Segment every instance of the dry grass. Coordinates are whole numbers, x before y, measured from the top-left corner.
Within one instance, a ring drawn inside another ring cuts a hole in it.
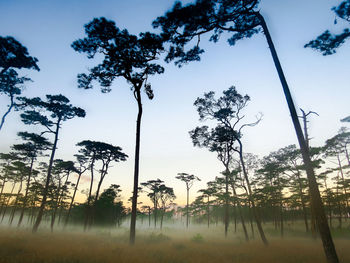
[[[263,246],[259,240],[252,241],[248,243],[242,242],[237,239],[231,238],[227,240],[220,238],[215,239],[212,232],[209,236],[203,231],[203,236],[199,235],[190,237],[188,233],[184,234],[177,231],[177,235],[173,235],[170,230],[165,230],[166,235],[157,233],[146,232],[139,234],[136,246],[129,246],[127,242],[128,237],[127,232],[115,233],[104,232],[84,234],[76,232],[70,233],[52,233],[42,232],[34,235],[29,232],[4,229],[0,229],[0,263],[79,263],[100,263],[109,262],[128,263],[132,262],[153,263],[164,262],[168,263],[233,262],[245,263],[250,262],[273,262],[294,263],[325,262],[325,260],[320,241],[315,241],[305,238],[282,239],[270,237],[271,243],[268,247]],[[350,240],[346,239],[335,240],[341,262],[350,262]]]

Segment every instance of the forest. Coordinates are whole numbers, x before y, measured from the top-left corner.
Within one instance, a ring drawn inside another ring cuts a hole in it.
[[[350,0],[322,3],[322,12],[333,20],[324,27],[306,29],[298,52],[307,52],[311,62],[298,58],[298,64],[288,63],[285,54],[295,58],[289,47],[280,47],[283,37],[277,34],[293,35],[287,30],[277,30],[270,16],[279,14],[284,6],[292,12],[297,3],[280,3],[277,7],[269,0],[228,1],[220,0],[167,1],[162,7],[134,0],[130,10],[120,3],[104,2],[120,8],[118,12],[91,2],[69,4],[70,13],[65,13],[67,7],[53,2],[35,10],[34,15],[42,14],[48,24],[38,21],[36,30],[28,32],[21,20],[30,15],[30,5],[17,0],[12,3],[0,2],[0,10],[28,10],[18,23],[8,17],[6,30],[0,27],[0,141],[0,262],[284,262],[350,262],[350,128],[349,124],[347,63],[350,13]],[[313,1],[306,11],[318,12],[317,1]],[[111,15],[114,11],[121,15],[121,23]],[[301,84],[305,78],[325,78]],[[63,18],[56,30],[48,28]],[[57,47],[65,42],[63,54]],[[292,67],[298,68],[305,73],[293,72]],[[51,65],[55,69],[51,72],[44,68]],[[64,79],[68,88],[59,87]],[[338,63],[343,70],[332,69]],[[265,52],[264,57],[258,57],[258,52]],[[333,100],[332,94],[337,94],[338,101]],[[294,91],[299,82],[301,91]],[[322,14],[316,19],[325,20]]]

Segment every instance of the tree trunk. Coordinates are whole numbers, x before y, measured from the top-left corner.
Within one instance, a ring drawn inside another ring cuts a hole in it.
[[[340,159],[339,155],[337,155],[337,159],[340,173],[341,174],[343,189],[345,196],[346,212],[347,215],[349,212],[349,208],[348,197],[346,189],[346,185],[345,183],[343,169]]]
[[[13,222],[14,217],[17,209],[17,206],[19,198],[20,193],[22,189],[23,181],[23,177],[25,176],[21,176],[20,180],[20,184],[19,187],[15,201],[11,214],[9,222],[10,227],[11,226]]]
[[[331,263],[338,263],[339,261],[335,248],[324,210],[318,187],[313,169],[311,159],[309,153],[302,131],[288,85],[284,76],[284,74],[281,66],[271,37],[269,32],[265,21],[263,17],[260,13],[256,13],[259,19],[268,43],[283,89],[285,95],[292,119],[298,140],[300,146],[303,159],[309,183],[311,197],[311,201],[319,230],[323,244],[325,254],[328,262]]]
[[[240,218],[242,226],[245,236],[246,241],[249,242],[249,238],[245,223],[240,202],[238,199],[238,198],[234,185],[232,185],[233,192],[235,197],[237,201],[236,202],[239,213]]]
[[[226,164],[225,176],[225,203],[224,226],[225,238],[227,237],[229,222],[229,198],[228,183],[229,185],[228,179],[229,173],[230,173],[228,168],[228,164]]]
[[[84,223],[84,233],[87,229],[88,223],[91,216],[91,209],[90,205],[92,193],[93,182],[94,178],[94,167],[95,157],[95,153],[94,153],[92,158],[90,168],[91,176],[91,180],[90,185],[88,198],[86,207],[86,211]]]
[[[33,167],[34,162],[34,158],[31,159],[30,169],[27,181],[26,189],[23,203],[19,220],[17,226],[18,227],[20,227],[21,224],[23,219],[24,213],[25,207],[26,209],[27,202],[27,198],[30,185],[30,183]]]
[[[13,185],[9,196],[2,212],[3,213],[2,215],[1,224],[3,220],[5,215],[11,199],[16,183],[13,183]],[[5,202],[5,199],[4,200]]]
[[[5,113],[2,117],[0,124],[0,130],[1,130],[5,121],[6,116],[9,114],[12,109],[14,105],[14,98],[12,94],[10,97],[10,105]]]
[[[138,107],[138,112],[136,124],[136,136],[135,155],[134,176],[133,196],[132,197],[132,210],[131,214],[130,231],[130,238],[129,242],[133,245],[135,243],[136,229],[136,223],[137,207],[138,187],[139,171],[139,167],[140,145],[140,139],[141,121],[142,113],[141,92],[140,94],[141,87],[141,83],[139,86],[135,87],[135,96],[137,101]]]
[[[252,192],[248,176],[245,166],[244,160],[243,157],[243,147],[242,143],[238,137],[236,135],[236,139],[239,144],[240,149],[239,149],[238,153],[239,153],[240,160],[244,177],[247,184],[248,191],[249,195],[248,195],[252,208],[253,213],[257,226],[260,236],[264,244],[264,245],[268,245],[268,242],[265,235],[262,227],[260,218],[257,210],[255,204],[255,202],[252,196]]]
[[[41,222],[44,211],[46,204],[49,186],[51,179],[51,175],[53,164],[55,154],[58,140],[58,134],[60,126],[60,121],[62,120],[58,120],[56,124],[56,128],[54,142],[53,147],[52,149],[49,163],[47,176],[42,200],[37,217],[32,230],[33,233],[36,233]]]
[[[67,226],[69,219],[71,211],[74,201],[75,197],[78,187],[79,183],[82,173],[79,173],[78,177],[74,190],[71,201],[69,207],[65,221],[64,226],[65,227]]]
[[[207,199],[207,224],[209,229],[210,223],[210,211],[209,202],[209,198],[210,198],[208,194]]]
[[[300,199],[301,201],[303,213],[303,215],[306,231],[307,233],[309,230],[308,222],[307,218],[307,214],[305,202],[303,194],[301,180],[300,175],[298,170],[296,175],[298,182]]]
[[[189,222],[189,188],[187,185],[187,196],[186,211],[186,228],[188,228]]]

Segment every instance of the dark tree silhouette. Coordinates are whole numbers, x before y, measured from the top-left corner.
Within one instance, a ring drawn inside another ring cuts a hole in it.
[[[154,219],[154,227],[156,227],[157,223],[158,210],[159,200],[159,194],[161,185],[165,182],[159,179],[155,179],[157,180],[150,180],[141,184],[141,185],[143,188],[147,188],[149,190],[143,190],[147,192],[147,196],[151,199],[153,203]]]
[[[72,45],[73,49],[79,52],[86,53],[91,60],[97,54],[102,55],[103,59],[102,63],[90,69],[89,75],[84,73],[78,75],[78,79],[79,87],[86,89],[92,88],[91,81],[96,80],[100,83],[102,92],[104,93],[112,91],[110,87],[114,79],[120,77],[124,78],[131,86],[138,108],[136,127],[135,162],[134,171],[134,182],[132,202],[132,210],[130,228],[130,243],[134,245],[136,232],[136,221],[139,171],[140,141],[141,118],[143,109],[141,91],[143,87],[149,99],[154,97],[153,91],[148,81],[148,76],[163,73],[165,68],[153,62],[157,59],[158,54],[163,50],[163,42],[160,36],[148,32],[144,33],[140,33],[138,37],[129,33],[126,29],[120,30],[113,21],[102,18],[94,18],[91,22],[85,25],[86,38],[75,41]]]
[[[72,195],[70,204],[68,210],[64,225],[65,228],[68,224],[71,212],[74,202],[76,194],[79,184],[82,174],[88,169],[87,162],[88,162],[88,158],[87,157],[83,155],[78,154],[74,156],[77,158],[78,167],[75,169],[77,169],[78,177],[74,187],[73,195]]]
[[[4,94],[10,98],[10,102],[6,111],[3,115],[0,122],[0,130],[1,130],[4,124],[5,120],[7,116],[16,105],[16,98],[20,95],[21,95],[24,85],[23,85],[26,81],[30,81],[30,79],[25,77],[19,77],[16,71],[12,69],[9,69],[0,75],[0,94]]]
[[[14,38],[9,36],[5,37],[0,37],[0,76],[8,70],[8,69],[15,68],[19,69],[24,68],[38,70],[39,72],[39,68],[37,64],[38,61],[37,58],[29,56],[28,49],[19,42]]]
[[[197,176],[188,174],[186,173],[178,173],[178,176],[174,177],[176,178],[184,182],[185,182],[187,195],[185,196],[187,196],[186,201],[187,199],[186,206],[186,226],[188,229],[189,223],[189,191],[190,189],[193,185],[194,181],[201,181]]]
[[[16,105],[16,98],[21,94],[23,87],[24,82],[31,80],[25,77],[19,77],[18,74],[14,68],[19,69],[24,68],[38,70],[39,72],[39,68],[36,64],[38,60],[34,57],[30,57],[26,47],[22,46],[22,44],[12,37],[0,37],[0,94],[4,94],[10,98],[10,103],[6,111],[1,119],[0,126],[0,131],[4,125],[5,119],[7,116]]]
[[[198,127],[189,133],[195,146],[208,148],[209,150],[218,154],[218,159],[224,164],[225,168],[224,174],[225,180],[225,235],[227,235],[228,223],[229,191],[228,193],[229,183],[229,177],[230,173],[229,166],[233,159],[234,152],[239,153],[239,158],[242,168],[243,174],[247,184],[250,201],[252,205],[253,212],[262,241],[267,245],[268,243],[261,225],[261,221],[256,210],[254,201],[252,195],[251,185],[249,181],[248,175],[243,156],[243,145],[241,141],[242,133],[242,129],[248,126],[254,126],[262,120],[260,115],[256,122],[251,123],[241,124],[243,117],[242,112],[251,98],[247,95],[243,96],[237,92],[235,87],[231,86],[228,90],[223,91],[223,95],[217,99],[213,96],[216,94],[212,91],[204,94],[204,98],[198,98],[194,104],[197,108],[201,121],[206,120],[213,120],[218,123],[210,132],[208,126]],[[234,145],[237,141],[238,146]]]
[[[85,231],[89,222],[90,226],[93,222],[93,216],[94,212],[91,210],[90,203],[93,201],[93,208],[98,199],[101,186],[110,166],[110,163],[113,162],[125,161],[128,156],[121,151],[122,150],[119,146],[115,146],[102,142],[85,140],[76,145],[78,146],[84,147],[78,151],[86,158],[89,159],[90,165],[89,163],[91,174],[91,180],[88,198],[87,205],[87,212],[84,227]],[[92,189],[94,177],[94,168],[96,161],[100,161],[103,164],[99,170],[100,174],[100,178],[98,183],[96,192],[93,200],[92,199]]]
[[[338,258],[328,224],[320,194],[316,180],[309,153],[298,118],[292,97],[280,63],[270,34],[264,18],[258,10],[259,0],[253,0],[244,1],[236,0],[230,1],[212,0],[196,0],[195,3],[184,6],[179,2],[175,3],[174,7],[163,16],[156,19],[153,23],[153,27],[161,27],[163,38],[168,41],[171,45],[165,61],[177,60],[174,62],[180,66],[190,61],[200,60],[200,54],[204,52],[199,46],[200,40],[200,36],[211,31],[212,33],[210,40],[214,42],[218,42],[220,35],[224,32],[228,32],[232,34],[228,41],[230,45],[234,45],[238,40],[251,37],[262,29],[268,43],[274,63],[280,79],[284,93],[298,140],[306,170],[310,189],[311,201],[322,240],[324,249],[328,262],[338,263]],[[185,52],[186,44],[195,42],[194,47]]]
[[[28,201],[27,198],[31,180],[33,172],[33,166],[35,161],[38,157],[43,156],[43,152],[51,148],[52,146],[50,142],[44,137],[38,134],[25,132],[19,132],[18,135],[25,142],[21,144],[16,144],[11,147],[17,152],[28,162],[29,166],[29,172],[27,176],[27,181],[22,206],[20,217],[17,225],[18,227],[21,225],[23,218],[25,209]]]
[[[46,130],[41,134],[47,133],[52,134],[54,138],[47,171],[47,174],[43,196],[38,214],[32,231],[37,232],[39,226],[43,215],[46,203],[51,177],[52,168],[58,141],[58,137],[62,122],[66,121],[75,117],[85,117],[85,111],[79,107],[75,107],[69,103],[69,99],[60,94],[61,95],[46,95],[46,101],[44,101],[38,97],[32,98],[21,98],[22,103],[28,108],[21,115],[22,120],[25,124],[32,125],[42,125]]]
[[[320,52],[325,56],[334,54],[339,47],[350,37],[350,28],[345,28],[342,33],[338,34],[332,34],[328,29],[320,35],[314,40],[311,41],[303,47],[309,47],[316,50]],[[336,7],[333,7],[332,9],[337,17],[348,22],[350,22],[350,0],[346,0],[342,2]],[[337,24],[337,18],[334,20],[334,24]]]

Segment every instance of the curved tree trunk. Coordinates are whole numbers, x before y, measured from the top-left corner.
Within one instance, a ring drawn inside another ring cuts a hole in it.
[[[57,146],[59,129],[60,127],[60,121],[62,120],[58,120],[56,124],[55,136],[53,146],[51,153],[48,169],[46,181],[42,200],[37,217],[32,230],[33,233],[36,233],[41,222],[45,207],[46,206],[48,191],[51,179],[51,175],[53,164],[55,154]]]
[[[279,76],[287,102],[300,147],[306,171],[309,183],[312,207],[314,212],[321,237],[323,243],[324,251],[326,255],[327,261],[330,263],[338,263],[339,261],[335,248],[324,210],[316,179],[314,173],[310,156],[308,148],[304,138],[303,134],[298,118],[289,88],[286,80],[280,63],[271,37],[267,26],[265,21],[263,17],[260,13],[257,13],[257,18],[259,19],[265,35],[272,55],[273,60]]]
[[[134,87],[135,89],[135,96],[137,101],[138,107],[138,112],[136,124],[136,134],[135,155],[134,176],[134,184],[133,188],[132,205],[131,217],[130,228],[130,238],[129,242],[133,245],[135,243],[136,229],[136,223],[137,207],[138,187],[139,171],[139,167],[140,145],[140,134],[141,126],[142,110],[141,95],[140,91],[141,89],[141,85],[137,86],[139,87]]]
[[[0,130],[1,130],[4,124],[5,120],[5,119],[7,116],[11,111],[14,105],[14,98],[12,94],[10,97],[11,103],[10,101],[10,105],[7,110],[2,117],[0,124]]]

